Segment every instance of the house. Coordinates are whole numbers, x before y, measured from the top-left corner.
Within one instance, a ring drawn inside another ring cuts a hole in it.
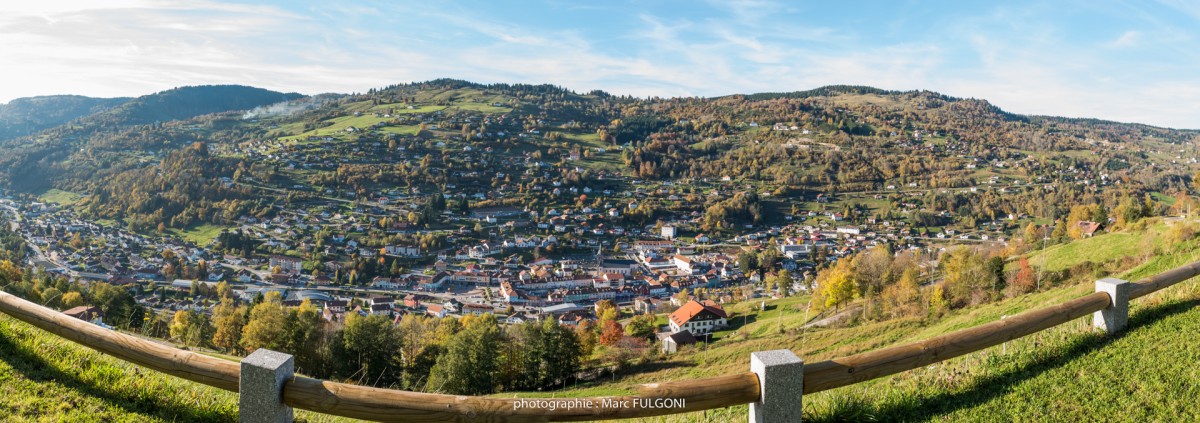
[[[426,311],[427,314],[434,317],[442,318],[446,316],[446,311],[442,305],[432,304],[427,306]]]
[[[385,304],[390,307],[395,302],[394,298],[387,296],[379,296],[375,297],[370,297],[369,302],[372,306],[376,305]]]
[[[296,275],[303,272],[303,263],[302,259],[294,257],[276,255],[269,258],[269,267],[274,270],[277,266],[280,270],[278,273]]]
[[[858,235],[862,232],[859,228],[855,227],[851,227],[840,227],[836,229],[836,232],[840,234],[853,235]]]
[[[1097,231],[1101,229],[1102,225],[1100,222],[1083,221],[1078,222],[1080,233],[1085,237],[1090,237],[1094,235]]]
[[[389,256],[418,257],[422,254],[420,247],[416,246],[409,246],[389,245],[384,248],[384,253]]]
[[[63,311],[65,315],[96,324],[102,324],[103,314],[99,308],[92,306],[79,306]]]
[[[479,315],[493,313],[494,309],[490,305],[482,304],[467,304],[462,307],[462,314],[465,315],[471,314],[472,315]]]
[[[417,280],[417,289],[424,291],[433,291],[440,290],[445,282],[450,279],[450,275],[445,272],[439,272],[436,274],[431,276],[422,274],[413,274],[412,277]]]
[[[527,319],[519,313],[515,313],[507,317],[503,320],[505,324],[514,325],[523,324]]]
[[[685,330],[677,333],[661,334],[662,353],[676,353],[681,346],[694,344],[698,342],[691,332]]]
[[[376,304],[372,304],[370,307],[370,315],[381,315],[391,317],[393,312],[392,307],[392,303],[380,303]]]
[[[779,252],[781,252],[788,258],[795,258],[801,256],[808,256],[812,254],[812,244],[793,244],[789,243],[779,245]]]
[[[727,322],[727,314],[719,305],[711,301],[699,302],[692,299],[670,315],[669,322],[672,334],[684,331],[688,331],[696,335],[703,335],[710,334],[716,329],[726,326]]]
[[[404,285],[394,278],[392,278],[381,276],[379,276],[372,279],[370,285],[372,288],[386,290],[394,290],[402,288]]]
[[[566,326],[577,326],[583,322],[589,320],[585,315],[580,312],[571,312],[564,314],[558,318],[558,324]]]
[[[639,266],[637,261],[624,259],[607,259],[602,260],[599,272],[603,274],[611,273],[615,273],[623,275],[629,275],[635,271]]]
[[[459,313],[462,308],[464,304],[454,298],[450,298],[450,299],[443,302],[442,306],[444,310],[449,313]]]
[[[688,256],[676,254],[673,259],[673,262],[678,269],[682,272],[690,274],[694,270],[692,258]]]
[[[666,239],[674,239],[677,234],[677,228],[674,226],[663,226],[661,230],[661,236]]]
[[[642,297],[641,296],[634,299],[633,310],[637,313],[654,313],[661,306],[664,301],[656,298]]]
[[[421,302],[421,297],[415,294],[410,294],[404,297],[404,306],[410,309],[414,309],[420,306]]]
[[[334,313],[345,313],[348,303],[344,300],[335,300],[333,301],[329,301],[325,303],[325,308],[330,311]]]

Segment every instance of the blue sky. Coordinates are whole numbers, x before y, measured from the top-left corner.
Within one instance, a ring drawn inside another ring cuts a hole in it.
[[[135,96],[183,85],[237,83],[300,93],[357,92],[389,84],[447,77],[482,82],[550,83],[581,91],[596,89],[639,96],[714,96],[735,93],[802,90],[830,84],[854,84],[901,90],[928,89],[959,97],[984,98],[1011,112],[1099,118],[1184,128],[1200,127],[1200,1],[873,1],[529,1],[279,1],[275,2],[116,0],[43,1],[0,4],[0,76],[0,103],[23,96],[71,93],[96,96]]]

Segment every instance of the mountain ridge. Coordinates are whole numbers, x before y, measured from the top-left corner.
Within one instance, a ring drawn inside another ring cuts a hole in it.
[[[220,180],[248,174],[270,184],[376,196],[398,184],[427,192],[446,191],[448,186],[501,188],[487,174],[523,175],[525,162],[549,168],[540,178],[523,177],[493,194],[473,193],[483,206],[520,202],[538,196],[530,190],[551,177],[574,183],[596,177],[636,181],[743,180],[756,192],[797,200],[824,192],[862,192],[908,187],[957,188],[1011,180],[1021,183],[1062,182],[1056,193],[1071,202],[1096,200],[1100,193],[1069,184],[1120,182],[1123,195],[1169,192],[1190,184],[1193,172],[1180,158],[1194,156],[1200,132],[1089,120],[1015,115],[980,99],[961,99],[925,90],[892,91],[862,86],[828,86],[806,91],[699,98],[638,98],[593,91],[583,94],[549,84],[480,84],[461,80],[443,79],[373,88],[364,93],[310,97],[243,86],[183,87],[133,99],[121,106],[46,131],[0,158],[0,184],[19,192],[39,193],[52,188],[82,194],[98,194],[82,204],[98,216],[119,219],[137,215],[140,229],[163,223],[175,228],[228,219],[206,210],[224,203],[267,205],[243,187],[222,186]],[[712,230],[722,218],[759,222],[763,212],[751,210],[762,196],[750,196],[720,206],[731,214],[714,213],[704,227]],[[1003,198],[991,202],[989,209],[1027,209],[1019,199]],[[170,195],[162,190],[163,183],[188,186]],[[163,175],[193,175],[186,185]],[[490,173],[458,169],[491,166]],[[964,201],[956,207],[980,208],[981,204]],[[514,184],[527,190],[511,199]],[[688,211],[706,212],[696,201]]]
[[[75,95],[52,95],[48,96],[21,97],[0,105],[0,140],[26,136],[61,125],[73,120],[105,111],[129,101],[131,98],[98,98]]]

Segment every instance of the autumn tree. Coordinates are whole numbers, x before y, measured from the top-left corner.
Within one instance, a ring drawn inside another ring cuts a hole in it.
[[[854,271],[859,293],[865,296],[870,296],[881,292],[884,286],[890,284],[892,278],[890,271],[892,256],[885,244],[879,244],[854,256],[851,266]]]
[[[82,296],[79,292],[66,292],[68,293],[63,294],[62,301],[62,306],[67,309],[79,306],[84,304]]]
[[[245,325],[246,308],[237,306],[231,299],[225,298],[213,310],[212,320],[214,325],[213,345],[226,352],[240,352],[242,332]]]
[[[818,274],[816,296],[821,299],[820,303],[825,307],[832,307],[836,310],[843,304],[850,301],[858,296],[858,285],[851,264],[851,260],[839,260],[831,267],[826,269]]]
[[[1012,279],[1008,286],[1008,296],[1014,296],[1019,295],[1033,291],[1037,285],[1036,276],[1034,271],[1026,257],[1021,257],[1018,265],[1018,269]]]
[[[266,294],[263,302],[252,307],[249,319],[243,328],[241,344],[244,351],[252,352],[260,348],[264,348],[278,351],[282,349],[285,341],[284,336],[286,316],[282,307],[279,293],[273,291]]]
[[[339,373],[345,377],[354,377],[362,383],[373,385],[379,384],[388,385],[400,379],[401,375],[396,354],[400,353],[401,338],[393,328],[391,319],[381,315],[360,316],[356,313],[348,313],[345,322],[345,326],[335,337],[331,352],[334,363],[340,368]]]
[[[624,331],[621,324],[615,320],[605,320],[600,324],[602,325],[599,340],[601,344],[610,346],[614,345],[624,337]]]
[[[928,307],[930,315],[935,316],[940,316],[945,313],[948,307],[948,304],[945,293],[944,283],[933,286],[930,290],[929,297],[929,305]]]
[[[589,320],[584,320],[574,329],[580,341],[581,355],[585,357],[591,355],[599,341],[596,326],[594,322]]]
[[[647,313],[633,317],[629,323],[625,328],[626,335],[633,337],[647,339],[653,339],[656,329],[656,317],[652,314]]]
[[[196,347],[203,347],[210,346],[213,332],[212,324],[210,324],[208,315],[204,313],[199,313],[189,310],[181,310],[176,312],[170,326],[170,331],[171,337],[186,345]]]
[[[921,308],[919,303],[920,297],[920,292],[918,280],[919,276],[916,268],[910,267],[904,270],[896,283],[888,286],[881,295],[884,302],[884,311],[894,318],[915,315]]]
[[[997,277],[993,269],[989,268],[986,257],[974,248],[960,247],[945,254],[940,264],[944,278],[944,283],[949,303],[953,308],[981,302],[986,299],[990,291],[997,287]]]
[[[428,386],[432,391],[466,395],[476,395],[493,393],[496,382],[494,378],[500,364],[497,353],[504,338],[493,314],[487,314],[482,317],[482,321],[467,328],[455,335],[448,344],[446,352],[438,360],[431,371]]]
[[[1035,246],[1041,239],[1040,231],[1035,223],[1029,222],[1025,227],[1023,231],[1023,236],[1022,240],[1026,245]]]
[[[323,332],[324,322],[320,313],[308,300],[304,300],[299,307],[289,310],[285,319],[285,327],[283,351],[292,354],[295,358],[295,366],[307,374],[317,377],[327,377],[331,374],[326,358]]]

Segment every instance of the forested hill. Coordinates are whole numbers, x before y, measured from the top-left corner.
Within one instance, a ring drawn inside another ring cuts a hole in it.
[[[99,113],[129,101],[129,98],[95,98],[73,95],[59,95],[22,98],[15,99],[6,104],[0,104],[0,140],[25,136],[66,123],[74,119]]]
[[[6,140],[0,136],[0,146],[9,153],[0,157],[0,176],[5,187],[28,192],[44,190],[60,182],[79,187],[75,184],[105,183],[102,178],[106,172],[120,172],[127,166],[137,166],[128,159],[150,152],[157,154],[185,146],[202,138],[195,129],[182,130],[181,125],[188,120],[207,115],[250,110],[301,98],[301,94],[276,92],[259,88],[235,85],[181,87],[131,99],[120,99],[109,107],[93,108],[89,114],[69,117],[70,123]],[[54,102],[42,101],[43,109],[50,109],[66,100]],[[54,116],[55,112],[34,110],[29,113]]]
[[[639,98],[596,91],[578,93],[551,85],[483,84],[444,79],[372,89],[365,93],[305,97],[240,86],[185,87],[150,95],[8,144],[0,162],[0,188],[37,194],[53,187],[89,197],[76,206],[87,214],[117,220],[138,228],[227,222],[238,215],[271,213],[279,191],[254,191],[251,186],[279,188],[351,199],[435,192],[474,198],[468,206],[517,205],[536,208],[583,206],[545,194],[549,183],[581,189],[599,179],[620,190],[658,181],[682,182],[678,200],[655,201],[626,217],[633,224],[682,213],[702,213],[711,228],[721,220],[759,222],[765,214],[758,204],[765,193],[775,201],[810,201],[819,193],[930,190],[928,199],[881,198],[897,209],[956,210],[954,219],[987,220],[1005,212],[1049,216],[1065,212],[1055,204],[1102,203],[1114,206],[1124,199],[1176,192],[1192,184],[1200,132],[1094,120],[1017,115],[982,100],[957,98],[929,91],[889,91],[859,86],[831,86],[805,91],[698,98]],[[1022,187],[1016,190],[969,194],[943,190],[978,186]],[[715,191],[723,201],[706,201]]]
[[[245,110],[295,99],[303,96],[295,93],[281,93],[264,89],[237,85],[216,85],[214,86],[193,86],[177,88],[137,98],[122,105],[109,113],[114,121],[120,124],[143,124],[187,119],[202,115],[235,110]]]
[[[206,114],[236,110],[252,109],[257,107],[296,99],[302,96],[295,93],[286,94],[253,87],[233,85],[199,86],[177,88],[136,98],[96,98],[74,95],[41,96],[15,99],[6,104],[0,104],[0,140],[28,136],[69,122],[78,118],[90,117],[121,125],[143,124],[187,119]]]

